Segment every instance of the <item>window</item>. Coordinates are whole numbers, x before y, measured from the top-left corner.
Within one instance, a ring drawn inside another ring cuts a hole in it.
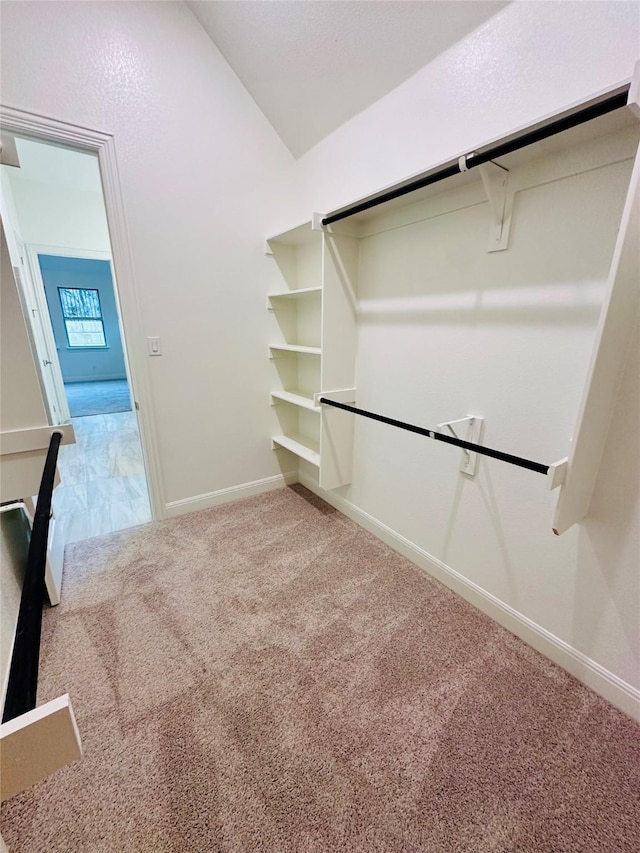
[[[59,287],[58,289],[69,348],[84,347],[106,347],[106,341],[98,289],[66,288]]]

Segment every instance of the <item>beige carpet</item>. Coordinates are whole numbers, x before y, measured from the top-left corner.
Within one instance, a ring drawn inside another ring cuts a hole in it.
[[[39,702],[70,691],[84,741],[85,758],[3,806],[3,834],[12,853],[132,851],[431,851],[635,851],[640,849],[640,728],[552,664],[302,488],[294,487],[199,513],[70,546],[62,605],[45,613]]]

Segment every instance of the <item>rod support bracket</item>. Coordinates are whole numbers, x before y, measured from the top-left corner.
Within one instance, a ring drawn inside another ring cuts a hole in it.
[[[500,251],[508,248],[509,236],[513,203],[513,192],[509,192],[509,170],[491,161],[477,166],[480,173],[485,193],[487,197],[491,211],[491,222],[488,248],[489,252]]]
[[[467,417],[437,424],[437,432],[441,434],[447,433],[457,439],[480,445],[484,423],[484,418],[477,416],[467,416]],[[463,448],[460,471],[470,477],[474,477],[476,473],[479,454]]]
[[[568,468],[568,457],[565,457],[549,466],[546,481],[547,489],[552,490],[557,488],[565,482]]]
[[[317,407],[321,406],[320,399],[324,397],[330,398],[337,402],[347,404],[354,404],[356,400],[356,389],[354,388],[334,390],[313,393],[313,397],[314,405]]]

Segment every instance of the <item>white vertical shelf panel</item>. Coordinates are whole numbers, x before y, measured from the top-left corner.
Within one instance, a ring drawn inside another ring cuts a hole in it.
[[[322,335],[321,345],[323,354],[321,382],[323,391],[354,387],[357,310],[357,292],[359,247],[357,237],[335,231],[325,231],[323,238],[323,280]]]
[[[579,409],[570,452],[567,476],[560,490],[553,526],[554,533],[561,534],[583,518],[588,513],[614,409],[626,352],[640,303],[640,147],[637,153],[609,273],[606,296],[601,313],[585,389]]]
[[[323,274],[321,387],[323,392],[329,394],[332,390],[354,388],[357,311],[357,294],[359,241],[349,226],[333,226],[323,233]],[[351,482],[353,462],[354,415],[324,406],[321,416],[320,445],[320,467],[319,486],[324,489],[333,489]]]
[[[321,418],[320,468],[319,483],[320,487],[327,490],[334,489],[351,482],[353,465],[354,415],[349,413],[328,407],[323,407]]]
[[[1,756],[1,798],[3,802],[20,793],[64,766],[82,757],[82,746],[69,695],[65,694],[0,726]]]

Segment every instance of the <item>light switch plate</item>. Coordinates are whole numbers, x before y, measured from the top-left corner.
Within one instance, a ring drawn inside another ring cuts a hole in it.
[[[150,356],[159,356],[162,354],[160,338],[158,337],[147,337],[148,348],[148,352]]]

